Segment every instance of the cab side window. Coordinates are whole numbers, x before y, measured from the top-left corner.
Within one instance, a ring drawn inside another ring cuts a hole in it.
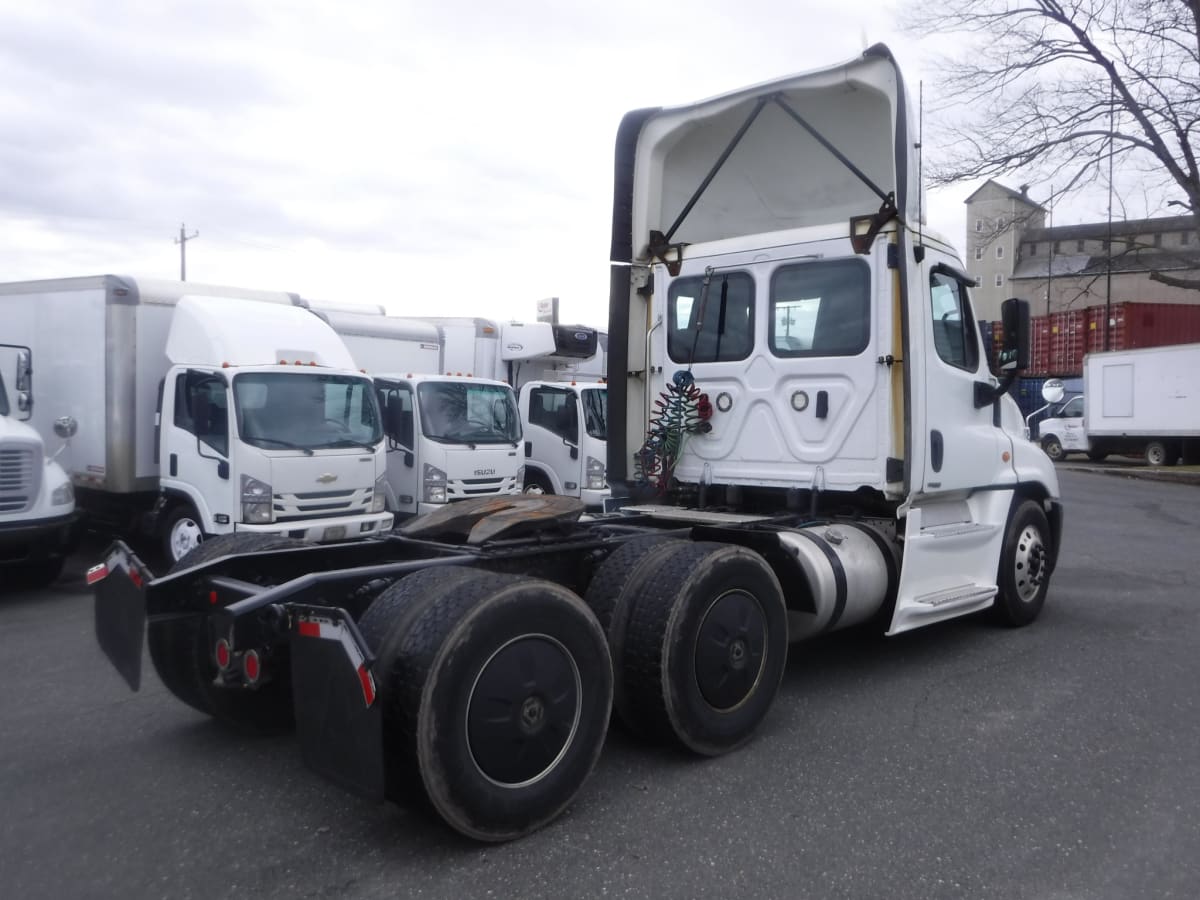
[[[933,343],[938,356],[950,365],[972,372],[978,370],[979,348],[976,328],[964,287],[959,281],[943,272],[935,271],[931,277],[931,296]]]
[[[204,443],[223,456],[228,455],[228,403],[226,386],[218,378],[201,373],[188,372],[177,375],[175,387],[174,425],[195,435]]]
[[[567,390],[543,387],[531,390],[529,405],[529,420],[531,425],[537,425],[545,428],[560,438],[574,442],[578,441],[578,412],[574,393]]]

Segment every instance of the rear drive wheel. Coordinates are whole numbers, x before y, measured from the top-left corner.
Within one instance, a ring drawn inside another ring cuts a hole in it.
[[[1170,456],[1167,445],[1163,442],[1159,441],[1152,441],[1146,445],[1144,453],[1145,460],[1148,465],[1154,467],[1171,465],[1175,461]]]
[[[189,553],[196,549],[204,540],[205,536],[201,527],[199,518],[188,503],[174,506],[163,521],[160,530],[163,554],[168,565],[172,566],[180,561]]]
[[[623,672],[624,692],[619,713],[635,732],[678,744],[698,754],[713,756],[729,751],[749,740],[773,703],[785,667],[787,648],[786,611],[781,587],[769,565],[757,553],[737,545],[714,543],[688,543],[673,547],[655,563],[654,571],[639,587],[628,622],[621,656],[613,662]]]
[[[382,689],[385,744],[400,754],[393,771],[408,773],[443,820],[460,833],[485,842],[517,839],[551,821],[571,802],[595,764],[602,747],[611,704],[611,671],[604,637],[594,617],[575,594],[549,581],[489,573],[483,577],[465,579],[440,593],[406,621],[397,621],[385,641],[394,643],[396,653]]]
[[[1035,620],[1043,607],[1048,588],[1052,548],[1048,521],[1040,504],[1031,500],[1022,500],[1015,509],[1009,523],[1003,547],[998,576],[998,593],[993,610],[994,616],[1000,623],[1013,627],[1025,626]]]
[[[1042,439],[1042,447],[1047,456],[1053,461],[1061,461],[1065,456],[1065,452],[1059,439],[1053,435],[1049,435]]]
[[[271,734],[289,730],[293,724],[290,665],[286,656],[272,660],[272,680],[255,689],[217,687],[214,683],[217,671],[208,615],[198,614],[190,617],[149,623],[147,631],[148,649],[154,668],[168,690],[180,700],[238,730],[251,733]],[[260,552],[300,546],[303,542],[277,535],[229,534],[215,537],[194,549],[171,568],[170,574],[234,553]],[[188,608],[186,598],[182,598],[179,608]]]

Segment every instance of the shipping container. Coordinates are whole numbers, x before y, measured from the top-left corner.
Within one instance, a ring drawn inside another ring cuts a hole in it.
[[[1079,377],[1083,371],[1083,359],[1086,354],[1105,350],[1105,330],[1106,308],[1103,304],[1082,309],[1061,311],[1034,317],[1031,323],[1031,365],[1023,374],[1028,377]],[[1126,350],[1200,342],[1200,305],[1122,302],[1112,304],[1109,310],[1109,350]],[[1001,322],[992,322],[992,349],[1001,343]],[[985,339],[984,345],[995,372],[997,361],[994,352]],[[981,326],[981,332],[986,334],[986,327]]]

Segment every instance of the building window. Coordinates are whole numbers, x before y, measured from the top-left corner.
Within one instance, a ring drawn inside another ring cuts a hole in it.
[[[1083,253],[1085,250],[1085,240],[1078,240],[1076,243],[1076,249],[1077,253]]]
[[[1180,245],[1186,245],[1190,243],[1190,233],[1186,231],[1181,233],[1180,240]]]
[[[1157,233],[1153,235],[1153,246],[1157,248],[1161,247],[1162,243],[1162,233]]]
[[[1002,259],[1004,254],[1003,253],[1004,249],[1003,246],[997,246],[996,249],[996,255],[995,253],[997,259]]]
[[[983,228],[983,219],[975,219],[975,230],[977,233],[982,232]]]
[[[1055,241],[1053,244],[1053,253],[1061,253],[1061,241]]]
[[[975,260],[982,260],[983,256],[983,247],[975,247]],[[1186,232],[1185,237],[1186,239]]]
[[[1037,243],[1029,243],[1029,250],[1030,256],[1035,256],[1037,253]]]
[[[1107,254],[1110,250],[1110,241],[1106,239],[1101,242],[1103,252]]]
[[[995,276],[995,287],[1002,287],[1004,283],[1004,275],[998,272]]]

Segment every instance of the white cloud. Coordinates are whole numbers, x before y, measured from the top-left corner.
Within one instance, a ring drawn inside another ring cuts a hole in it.
[[[600,325],[606,321],[613,140],[622,114],[633,108],[689,102],[747,84],[848,59],[863,48],[863,33],[896,49],[914,90],[919,71],[912,46],[881,29],[877,9],[831,2],[701,0],[684,6],[613,1],[580,3],[388,2],[235,2],[177,3],[67,0],[49,7],[0,0],[0,227],[0,268],[6,281],[116,271],[164,278],[178,275],[178,224],[201,232],[188,246],[188,279],[292,291],[323,300],[384,302],[395,313],[427,312],[532,318],[538,297],[560,296],[563,318]],[[932,196],[929,221],[959,242],[965,189]]]

